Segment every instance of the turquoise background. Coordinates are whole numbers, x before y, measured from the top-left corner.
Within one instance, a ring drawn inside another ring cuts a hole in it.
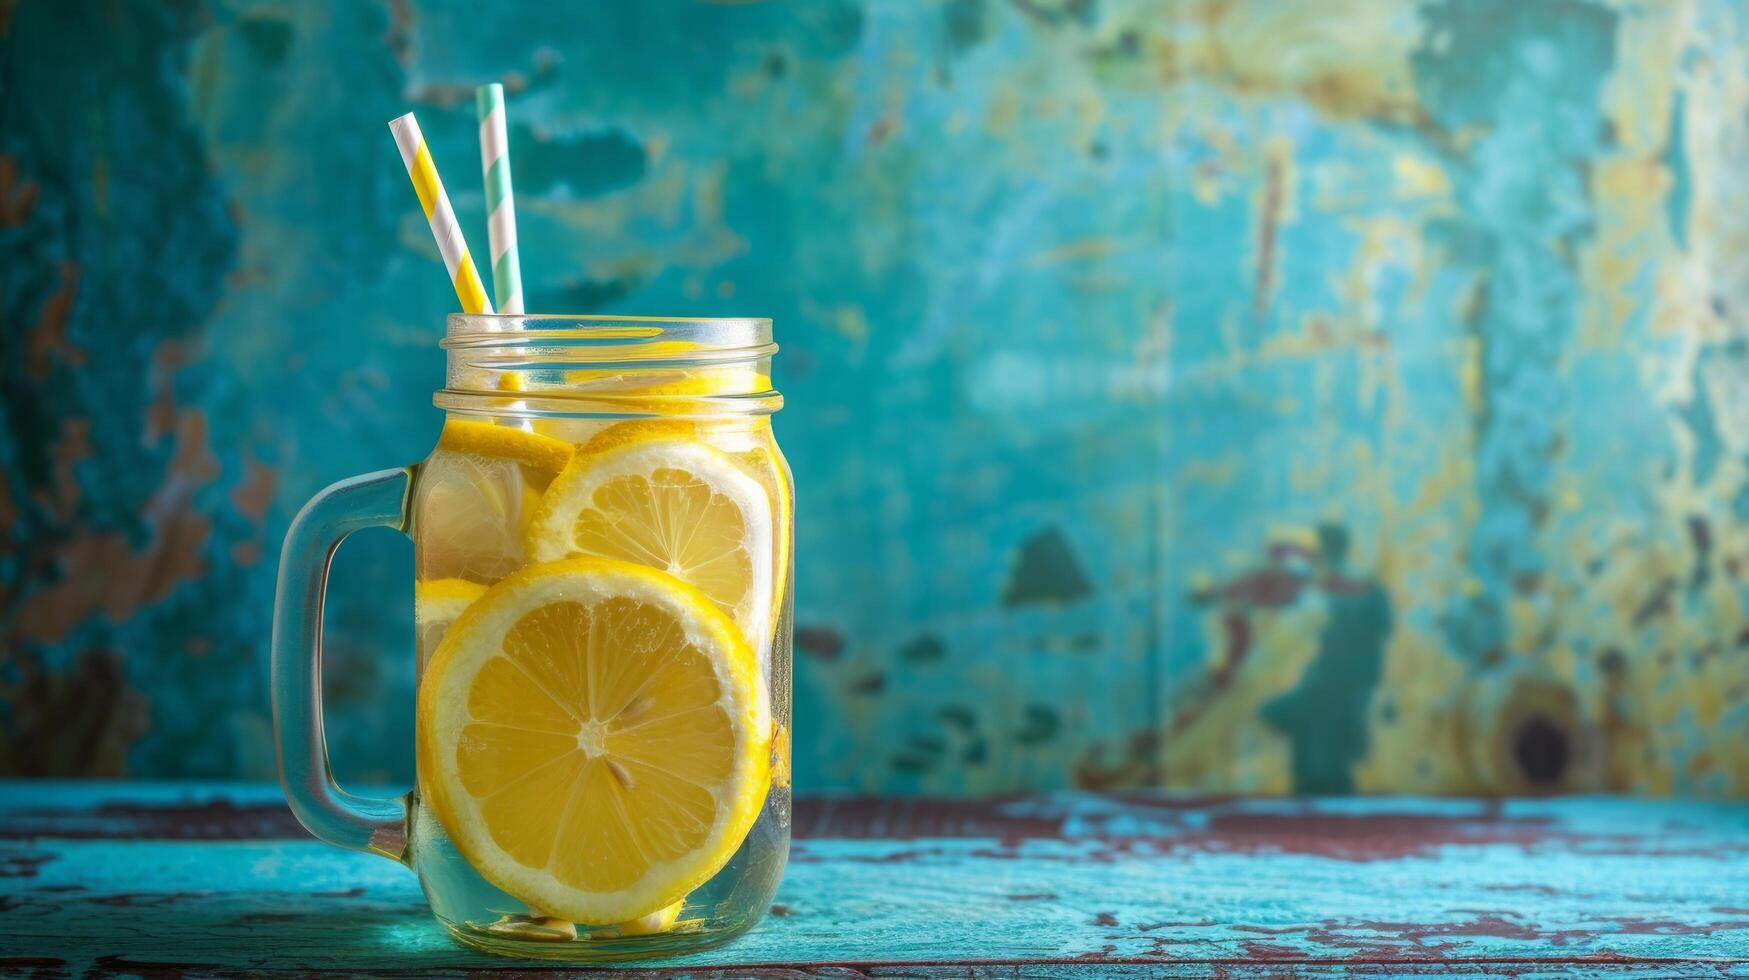
[[[1344,0],[1312,4],[1255,0],[822,0],[804,3],[22,2],[0,5],[0,554],[0,773],[268,777],[273,770],[265,659],[277,547],[291,513],[328,481],[421,457],[437,434],[438,332],[454,300],[384,123],[414,109],[476,249],[485,245],[471,92],[487,80],[507,85],[525,288],[532,310],[773,317],[787,408],[776,425],[798,482],[795,782],[803,788],[973,795],[1075,785],[1259,792],[1610,790],[1734,795],[1748,789],[1749,353],[1742,324],[1749,301],[1749,9],[1725,0]],[[407,779],[412,706],[410,546],[385,531],[343,548],[329,606],[329,739],[343,778]]]

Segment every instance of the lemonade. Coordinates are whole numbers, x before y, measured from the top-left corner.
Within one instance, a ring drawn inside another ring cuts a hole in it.
[[[727,939],[757,921],[768,905],[787,856],[792,490],[767,414],[722,411],[770,389],[764,369],[676,368],[698,342],[662,339],[616,351],[624,363],[612,369],[525,369],[456,375],[490,359],[453,355],[449,413],[436,449],[415,471],[409,508],[416,564],[418,787],[409,811],[410,856],[435,913],[458,939],[479,948],[522,955],[613,959],[694,949]],[[588,347],[602,332],[582,329],[572,345]]]

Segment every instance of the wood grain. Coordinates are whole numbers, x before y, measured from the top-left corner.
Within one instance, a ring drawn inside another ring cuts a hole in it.
[[[1591,973],[1740,973],[1749,965],[1749,806],[1593,798],[1485,802],[1459,799],[1317,800],[1207,800],[1074,794],[977,803],[865,798],[800,800],[790,869],[769,917],[756,931],[723,950],[657,965],[684,975],[841,976],[1137,976],[1168,966],[1192,976],[1297,973],[1411,974],[1457,968],[1471,974],[1540,975],[1580,964]],[[269,785],[0,783],[0,971],[56,974],[336,969],[427,975],[516,966],[456,948],[429,916],[414,876],[391,862],[329,848],[304,836]]]

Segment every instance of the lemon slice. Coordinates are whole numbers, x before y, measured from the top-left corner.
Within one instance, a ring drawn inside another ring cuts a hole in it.
[[[611,397],[616,400],[614,406],[628,413],[672,411],[676,407],[672,399],[677,396],[709,396],[759,393],[770,389],[770,376],[745,366],[694,366],[686,368],[657,368],[641,367],[633,363],[621,369],[584,369],[563,372],[566,393]],[[667,422],[689,426],[690,422],[680,419],[654,419],[619,422],[597,419],[535,418],[531,425],[536,432],[582,446],[603,433],[627,426],[653,425]],[[654,400],[641,401],[646,396]]]
[[[659,437],[684,438],[704,442],[726,453],[760,483],[772,505],[771,514],[775,545],[772,566],[772,616],[767,628],[776,628],[775,612],[781,605],[788,585],[790,553],[793,533],[793,497],[787,464],[776,442],[769,418],[755,419],[751,425],[744,423],[715,426],[677,418],[656,418],[623,421],[611,424],[576,449],[577,458],[591,457],[631,443]]]
[[[529,567],[493,586],[453,624],[425,672],[418,698],[418,767],[423,793],[464,856],[488,881],[545,914],[577,922],[626,923],[668,908],[717,872],[737,850],[758,814],[768,781],[768,717],[750,652],[735,625],[705,595],[663,573],[621,562],[579,559]]]
[[[563,441],[516,428],[462,419],[447,421],[437,443],[440,449],[483,457],[515,461],[550,476],[559,472],[569,461],[573,452],[571,445]]]
[[[564,372],[566,385],[607,393],[658,396],[686,396],[754,393],[770,388],[770,376],[744,366],[694,366],[686,368],[653,368],[633,363],[622,369],[587,369]]]
[[[789,728],[785,725],[775,727],[771,745],[770,760],[772,785],[781,788],[789,788],[791,784],[791,750]]]
[[[731,617],[758,649],[765,652],[772,620],[773,551],[770,503],[762,486],[727,455],[688,438],[652,437],[596,454],[579,453],[543,495],[526,532],[526,553],[537,563],[581,555],[627,561],[661,570],[694,586]]]
[[[427,660],[440,643],[443,635],[465,609],[487,591],[484,585],[463,579],[447,578],[437,580],[416,582],[414,600],[418,647],[421,663]]]
[[[773,617],[772,628],[776,626],[776,611],[781,608],[788,588],[793,544],[793,506],[792,477],[786,460],[777,444],[768,419],[755,430],[753,447],[736,455],[764,487],[771,502],[776,545],[774,558],[772,600]]]
[[[699,428],[692,419],[680,418],[650,418],[620,421],[609,425],[595,434],[575,450],[576,454],[594,456],[633,443],[661,437],[698,440]]]
[[[677,921],[685,903],[683,898],[660,910],[605,930],[599,930],[592,934],[605,938],[615,936],[642,936],[659,934],[671,930]]]
[[[446,424],[436,450],[419,468],[414,502],[417,576],[423,581],[456,578],[482,583],[492,583],[524,564],[523,531],[540,493],[569,460],[573,451],[568,444],[530,432],[478,422],[455,420]]]

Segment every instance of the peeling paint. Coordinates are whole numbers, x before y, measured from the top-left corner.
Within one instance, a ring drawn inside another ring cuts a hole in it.
[[[417,459],[436,433],[437,333],[452,300],[381,123],[416,106],[469,231],[483,228],[471,86],[497,78],[512,92],[525,292],[554,311],[774,316],[787,409],[775,422],[797,477],[796,785],[844,790],[981,794],[1058,787],[1485,792],[1561,789],[1732,794],[1749,791],[1749,676],[1739,662],[1749,582],[1749,351],[1736,324],[1748,307],[1749,90],[1738,77],[1749,32],[1741,7],[1718,0],[1209,2],[1027,2],[602,5],[558,18],[430,0],[304,8],[225,0],[197,10],[83,0],[3,7],[0,245],[10,258],[0,312],[17,329],[0,372],[0,728],[12,745],[39,746],[49,721],[25,700],[101,683],[122,720],[80,715],[78,744],[53,766],[158,775],[272,773],[264,671],[277,543],[298,504],[332,479]],[[399,657],[410,607],[405,543],[364,535],[342,553],[330,599],[333,751],[344,777],[408,777],[413,662]]]

